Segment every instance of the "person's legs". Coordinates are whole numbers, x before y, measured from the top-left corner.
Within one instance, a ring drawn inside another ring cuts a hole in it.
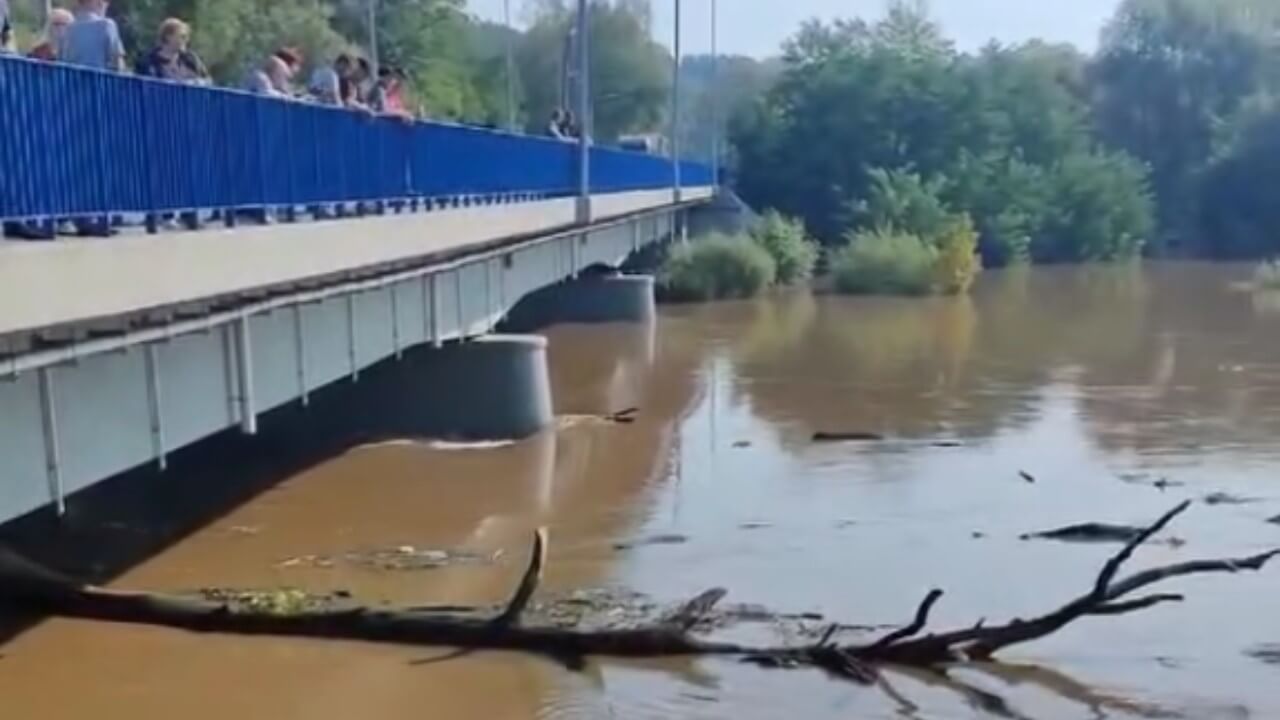
[[[46,229],[34,223],[28,222],[5,222],[3,225],[3,233],[5,237],[27,240],[51,240],[56,238],[55,234],[50,229]]]

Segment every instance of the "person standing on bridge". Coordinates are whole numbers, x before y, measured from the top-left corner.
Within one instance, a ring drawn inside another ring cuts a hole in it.
[[[209,84],[209,73],[198,56],[189,49],[190,27],[184,21],[174,18],[168,18],[162,23],[159,30],[157,45],[139,61],[136,70],[139,75],[152,77],[190,84]]]
[[[10,10],[8,0],[0,0],[0,54],[4,54],[13,52],[13,43],[12,38],[13,32],[10,20]]]
[[[108,0],[78,0],[75,18],[61,38],[57,50],[58,59],[66,63],[110,71],[124,71],[125,52],[116,21],[107,17]]]
[[[293,72],[287,59],[281,57],[282,51],[268,57],[261,67],[251,72],[245,83],[245,89],[253,93],[270,97],[287,98],[292,97],[290,83],[293,76]]]
[[[63,8],[54,8],[50,12],[43,40],[29,51],[28,57],[46,61],[56,61],[58,57],[58,48],[67,29],[74,21],[74,17],[71,12]]]
[[[388,66],[379,67],[379,77],[374,89],[373,104],[375,111],[384,115],[407,120],[412,119],[412,115],[407,108],[403,95],[403,83],[406,75],[402,69]]]

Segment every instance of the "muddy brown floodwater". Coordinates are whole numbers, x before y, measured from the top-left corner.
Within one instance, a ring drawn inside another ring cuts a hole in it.
[[[1113,546],[1018,540],[1021,534],[1081,522],[1146,523],[1182,499],[1226,493],[1255,502],[1198,504],[1169,533],[1184,541],[1142,549],[1138,564],[1251,552],[1280,544],[1280,457],[1280,302],[1231,289],[1248,268],[1185,264],[988,273],[967,300],[912,300],[782,297],[756,302],[666,308],[656,329],[567,327],[550,330],[555,393],[563,419],[558,430],[515,446],[464,450],[409,441],[354,448],[298,473],[121,575],[117,586],[162,589],[289,586],[396,603],[494,602],[503,599],[522,569],[530,528],[546,524],[553,540],[546,592],[628,587],[671,602],[722,584],[736,600],[870,624],[904,622],[929,587],[947,589],[934,623],[952,625],[1040,612],[1085,589]],[[767,671],[725,661],[637,664],[598,663],[577,675],[536,659],[488,652],[433,664],[442,652],[346,643],[221,637],[61,620],[43,622],[0,648],[0,717],[23,719],[501,719],[650,718],[1280,717],[1280,635],[1280,569],[1255,576],[1198,578],[1176,583],[1189,602],[1122,618],[1084,621],[1044,641],[1011,650],[1001,666],[955,670],[949,678],[891,671],[883,689],[860,688],[807,671]],[[465,560],[435,570],[373,567],[345,556],[374,550],[435,560],[438,550],[465,550]],[[814,432],[877,434],[884,441],[813,444]],[[611,426],[588,418],[640,406],[636,424]]]

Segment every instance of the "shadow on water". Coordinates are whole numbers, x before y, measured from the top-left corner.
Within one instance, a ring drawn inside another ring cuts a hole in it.
[[[395,437],[393,432],[381,430],[367,419],[373,408],[393,414],[395,385],[399,377],[391,359],[363,372],[358,384],[345,379],[312,395],[309,409],[294,403],[267,413],[260,417],[259,434],[251,438],[231,429],[172,453],[163,473],[152,464],[128,471],[67,498],[67,514],[60,518],[46,507],[0,527],[0,541],[33,559],[73,576],[97,584],[105,583],[168,548],[196,530],[270,490],[284,479],[354,446]],[[0,617],[0,644],[26,629],[32,621]]]
[[[231,429],[169,454],[167,470],[161,471],[151,464],[128,471],[70,496],[64,518],[45,507],[0,527],[0,542],[41,563],[87,582],[106,584],[302,472],[355,448],[391,441],[441,436],[434,417],[405,402],[405,386],[416,374],[431,372],[432,350],[421,348],[407,352],[401,360],[389,359],[363,371],[357,383],[346,378],[311,395],[309,408],[294,402],[261,415],[258,435],[250,437]],[[597,351],[569,358],[553,344],[548,354],[558,413],[608,413],[639,405],[645,393],[637,380],[654,361],[654,330],[650,327],[641,330],[605,331]],[[0,617],[0,646],[40,619]]]

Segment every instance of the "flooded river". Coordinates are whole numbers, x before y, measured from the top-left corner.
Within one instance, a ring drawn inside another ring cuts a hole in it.
[[[532,528],[550,528],[551,550],[545,593],[620,587],[673,603],[719,584],[737,601],[868,624],[904,624],[930,587],[948,591],[934,614],[935,626],[960,626],[1047,611],[1086,589],[1115,546],[1019,540],[1021,534],[1086,521],[1145,524],[1182,500],[1227,492],[1244,503],[1196,504],[1165,536],[1179,539],[1141,550],[1134,565],[1251,553],[1280,543],[1280,450],[1280,303],[1231,289],[1248,268],[1185,264],[1130,268],[1078,268],[988,273],[967,300],[850,299],[791,295],[753,302],[667,308],[655,329],[566,327],[550,330],[554,390],[562,420],[558,430],[513,446],[465,449],[405,441],[349,449],[293,475],[116,577],[116,586],[176,590],[215,586],[342,590],[378,604],[490,603],[504,600],[523,569]],[[523,656],[484,653],[438,662],[442,651],[312,641],[232,638],[59,620],[41,623],[0,647],[0,717],[27,720],[126,718],[130,720],[532,718],[1206,718],[1280,717],[1280,667],[1261,658],[1280,655],[1280,566],[1262,575],[1198,578],[1171,583],[1188,601],[1121,618],[1085,620],[1046,640],[1011,649],[1000,666],[955,670],[947,677],[890,671],[880,689],[835,682],[816,672],[757,669],[726,661],[633,664],[594,663],[581,675]],[[433,570],[354,562],[351,553],[383,552],[434,561],[442,551],[466,551]],[[814,432],[875,433],[882,441],[814,444]],[[639,406],[637,423],[614,425],[591,417]],[[768,639],[769,628],[741,630]]]

